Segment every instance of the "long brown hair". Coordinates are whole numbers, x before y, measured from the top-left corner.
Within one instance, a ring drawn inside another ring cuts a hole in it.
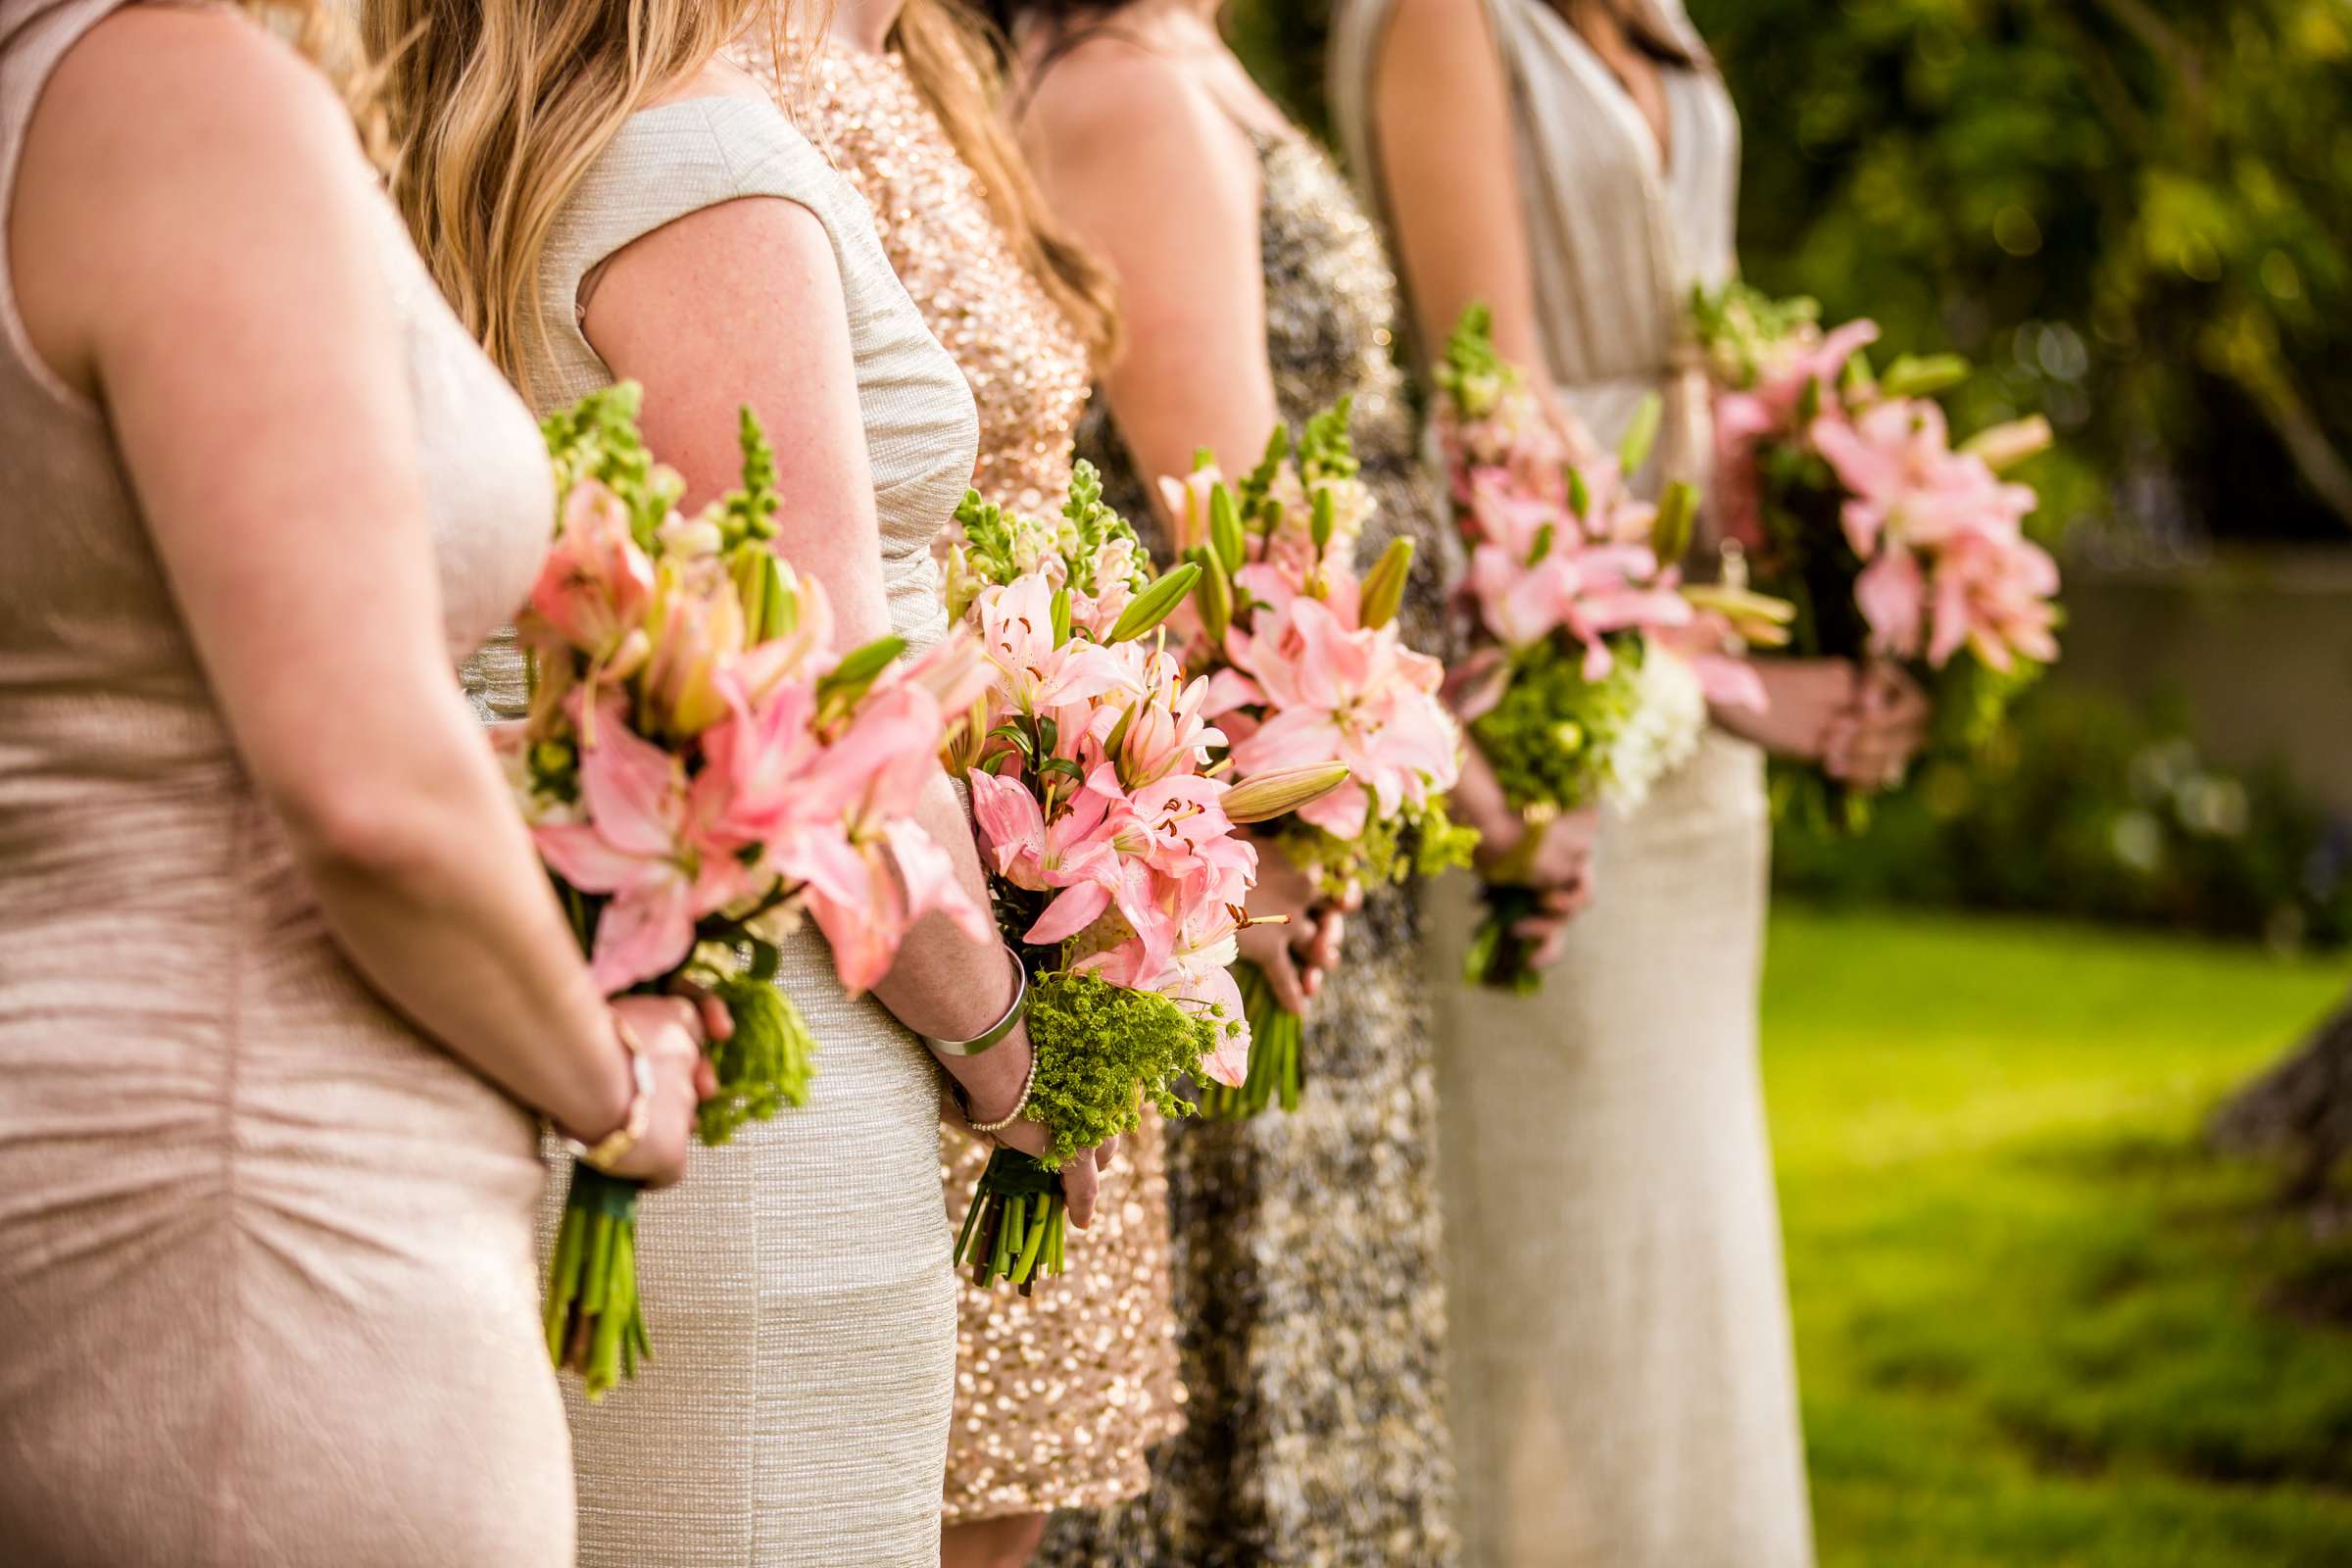
[[[395,148],[391,188],[419,249],[456,312],[509,377],[526,388],[528,352],[551,341],[537,272],[558,214],[631,114],[710,63],[744,27],[764,20],[781,34],[789,0],[365,0],[365,42],[381,67]]]
[[[987,23],[961,0],[906,0],[888,37],[888,46],[901,56],[912,83],[940,122],[960,160],[974,172],[1000,227],[1008,235],[1022,263],[1074,324],[1098,366],[1107,364],[1115,352],[1117,324],[1114,284],[1109,270],[1051,213],[1003,112],[1000,43]]]

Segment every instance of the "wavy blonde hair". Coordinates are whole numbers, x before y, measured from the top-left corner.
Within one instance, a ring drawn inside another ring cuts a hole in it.
[[[1075,326],[1098,367],[1107,364],[1116,351],[1117,314],[1113,275],[1051,212],[1003,111],[1002,41],[991,24],[961,0],[906,0],[888,37],[888,46],[902,58],[913,85],[939,120],[960,160],[974,172],[1000,227],[1010,238],[1018,258]]]
[[[364,0],[364,39],[380,72],[394,144],[390,187],[421,253],[456,312],[500,368],[527,393],[529,352],[552,341],[537,278],[541,260],[560,212],[630,116],[710,63],[744,29],[765,23],[780,42],[787,20],[805,28],[809,19],[785,13],[805,0]]]

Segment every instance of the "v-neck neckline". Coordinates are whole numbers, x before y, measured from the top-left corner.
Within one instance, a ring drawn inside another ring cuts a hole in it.
[[[1686,129],[1674,103],[1673,79],[1662,67],[1657,74],[1665,123],[1664,137],[1642,109],[1628,84],[1585,34],[1548,0],[1528,0],[1546,22],[1565,34],[1578,60],[1605,83],[1605,97],[1613,102],[1643,150],[1647,164],[1663,185],[1671,183],[1680,166]]]

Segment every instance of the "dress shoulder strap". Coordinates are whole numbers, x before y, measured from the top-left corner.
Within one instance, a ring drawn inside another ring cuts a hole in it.
[[[696,212],[743,198],[771,196],[804,206],[821,220],[839,256],[848,240],[870,228],[862,203],[830,163],[769,100],[714,94],[661,106],[635,113],[596,159],[554,224],[539,269],[540,295],[561,360],[579,366],[602,366],[580,329],[586,300],[606,263],[633,241]],[[533,375],[534,392],[574,378],[560,362],[549,376]]]
[[[31,346],[30,339],[17,311],[15,284],[4,242],[25,137],[37,103],[62,58],[94,26],[129,0],[0,0],[0,351],[16,364],[17,378],[28,377],[48,396],[77,403],[77,397],[65,391]]]

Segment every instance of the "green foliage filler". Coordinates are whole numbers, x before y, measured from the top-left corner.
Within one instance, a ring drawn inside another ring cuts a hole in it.
[[[1176,1083],[1194,1072],[1221,1036],[1242,1028],[1242,1021],[1210,1011],[1193,1011],[1160,995],[1118,988],[1089,973],[1064,970],[1045,975],[1032,982],[1026,1025],[1038,1065],[1028,1115],[1052,1131],[1053,1142],[1042,1162],[1056,1169],[1077,1151],[1133,1131],[1141,1120],[1134,1090],[1137,1084],[1165,1115],[1188,1115],[1195,1107],[1176,1092]]]
[[[729,1040],[711,1042],[707,1050],[718,1082],[718,1093],[698,1110],[698,1137],[707,1148],[724,1145],[745,1122],[770,1119],[779,1109],[806,1104],[812,1080],[816,1044],[796,1007],[773,981],[772,974],[736,976],[716,985],[714,993],[730,1013],[734,1028]]]
[[[1392,819],[1369,818],[1360,837],[1347,841],[1293,816],[1284,820],[1279,837],[1284,854],[1311,877],[1326,896],[1339,897],[1346,892],[1347,873],[1352,873],[1365,887],[1403,882],[1409,877],[1433,877],[1452,867],[1470,865],[1479,838],[1477,831],[1452,821],[1443,797],[1434,796],[1419,807],[1407,802]]]
[[[1604,757],[1637,709],[1642,643],[1635,636],[1614,636],[1608,641],[1615,660],[1610,673],[1597,682],[1586,679],[1578,653],[1552,637],[1514,653],[1511,680],[1498,704],[1472,722],[1471,731],[1515,810],[1545,803],[1569,810],[1585,806],[1603,778],[1592,762],[1595,755]]]

